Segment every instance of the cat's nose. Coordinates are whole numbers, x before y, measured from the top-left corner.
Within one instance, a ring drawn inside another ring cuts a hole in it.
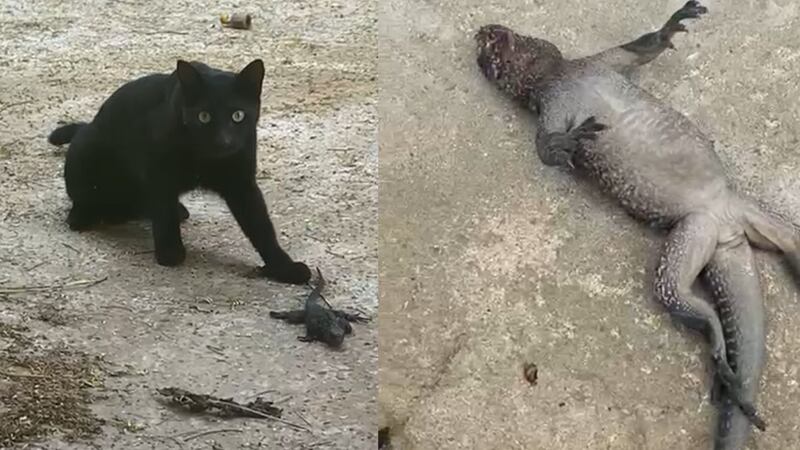
[[[220,147],[227,148],[231,146],[233,142],[232,136],[230,134],[224,133],[220,135],[219,135],[217,139],[217,143]]]

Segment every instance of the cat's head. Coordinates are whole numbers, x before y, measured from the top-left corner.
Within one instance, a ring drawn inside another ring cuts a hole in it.
[[[264,65],[260,59],[255,59],[238,73],[217,70],[197,62],[178,61],[176,71],[181,94],[181,100],[179,105],[182,123],[188,132],[191,146],[198,156],[205,159],[223,158],[245,150],[252,146],[260,111],[260,99],[264,74]]]

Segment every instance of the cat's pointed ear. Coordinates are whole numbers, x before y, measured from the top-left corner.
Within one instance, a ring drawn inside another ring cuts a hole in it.
[[[201,91],[202,79],[197,69],[190,64],[190,63],[183,60],[178,60],[176,70],[177,76],[184,92],[189,97],[195,97]]]
[[[236,75],[238,85],[246,92],[256,97],[257,98],[261,96],[263,79],[265,71],[262,59],[256,59],[250,63]]]

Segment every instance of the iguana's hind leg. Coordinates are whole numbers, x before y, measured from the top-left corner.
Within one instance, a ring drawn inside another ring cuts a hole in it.
[[[606,50],[597,54],[585,58],[586,60],[603,63],[618,71],[623,72],[650,62],[668,48],[675,48],[670,39],[678,32],[687,32],[686,28],[680,21],[687,19],[694,19],[707,12],[706,8],[696,1],[689,1],[681,9],[677,10],[659,30],[645,34],[630,42]]]
[[[273,318],[283,320],[291,324],[301,324],[305,323],[306,310],[289,310],[287,311],[270,311],[269,316]]]
[[[800,228],[789,220],[752,202],[743,200],[745,234],[752,244],[762,249],[781,252],[791,266],[798,283],[800,283]]]
[[[710,342],[712,359],[718,376],[732,400],[743,407],[743,411],[754,411],[754,407],[746,402],[741,394],[741,384],[728,362],[722,325],[716,311],[711,304],[693,294],[691,286],[709,261],[717,246],[719,231],[714,219],[704,214],[691,214],[678,223],[669,234],[656,271],[655,290],[656,298],[667,310],[675,320],[704,334]]]

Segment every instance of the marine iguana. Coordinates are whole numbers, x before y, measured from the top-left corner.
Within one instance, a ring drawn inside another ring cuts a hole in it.
[[[707,335],[715,371],[713,397],[719,408],[714,441],[715,449],[743,449],[751,430],[751,422],[763,430],[765,425],[754,409],[765,353],[764,314],[759,283],[750,245],[782,253],[800,277],[800,227],[732,190],[712,142],[687,118],[637,86],[625,75],[629,70],[649,62],[670,47],[675,33],[687,31],[681,20],[697,18],[708,10],[697,2],[691,0],[673,14],[662,28],[632,41],[583,58],[565,59],[557,47],[545,40],[523,35],[501,25],[485,25],[476,33],[477,63],[484,75],[502,91],[535,113],[537,130],[536,150],[544,165],[559,166],[600,185],[605,192],[616,198],[630,215],[668,233],[656,271],[654,287],[655,296],[676,321]],[[713,305],[692,293],[691,285],[700,276],[710,291]]]
[[[322,291],[327,283],[317,267],[317,284],[307,298],[303,309],[299,310],[275,311],[270,311],[269,316],[293,324],[306,324],[306,335],[298,337],[298,340],[305,342],[321,341],[334,348],[341,346],[345,336],[352,333],[352,327],[350,322],[363,322],[369,320],[359,315],[347,313],[343,311],[333,309],[322,296]],[[321,301],[325,302],[327,306],[322,306]]]

